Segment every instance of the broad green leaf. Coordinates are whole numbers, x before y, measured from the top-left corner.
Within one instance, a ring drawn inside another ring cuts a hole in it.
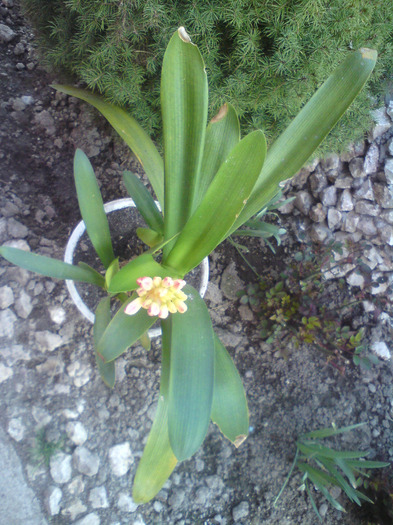
[[[110,302],[111,300],[109,296],[101,300],[98,305],[95,312],[95,318],[93,330],[93,335],[96,361],[101,377],[107,386],[113,388],[115,381],[115,362],[113,361],[106,363],[104,362],[97,352],[97,348],[100,340],[111,319]]]
[[[130,196],[134,201],[139,212],[142,216],[149,227],[159,233],[163,234],[164,230],[164,225],[162,216],[155,203],[155,202],[150,193],[140,179],[134,174],[128,171],[124,171],[123,175],[123,179],[126,189]]]
[[[140,339],[139,340],[141,344],[146,351],[150,351],[151,347],[151,340],[147,331],[140,337]]]
[[[191,41],[184,28],[179,28],[172,37],[165,52],[162,68],[161,83],[161,102],[165,159],[165,212],[164,216],[165,228],[165,239],[170,238],[180,231],[195,208],[200,184],[200,171],[205,137],[208,105],[208,94],[207,77],[203,60],[197,47]],[[168,251],[168,245],[163,252]]]
[[[240,376],[229,354],[217,336],[215,334],[215,351],[214,380],[213,399],[211,415],[212,421],[217,424],[223,434],[238,447],[246,438],[248,434],[249,422],[249,417],[246,397]]]
[[[342,116],[361,90],[368,79],[375,65],[377,57],[377,51],[363,48],[350,54],[347,58],[330,76],[327,80],[317,91],[286,129],[273,144],[269,150],[265,162],[251,196],[246,206],[233,226],[230,234],[261,209],[279,190],[278,184],[296,174],[302,167]]]
[[[54,84],[53,88],[68,95],[78,98],[87,102],[96,108],[108,121],[129,147],[136,156],[141,164],[153,188],[162,209],[164,204],[164,172],[163,161],[156,147],[153,142],[137,121],[124,110],[107,102],[102,98],[86,90],[70,86]]]
[[[105,267],[108,268],[111,263],[115,258],[111,240],[109,226],[98,184],[91,164],[88,158],[81,149],[77,149],[75,153],[74,162],[74,176],[79,206],[83,220],[85,224],[87,233],[98,256]]]
[[[240,141],[240,127],[238,118],[235,109],[229,104],[224,104],[220,109],[217,114],[210,122],[207,127],[206,133],[201,172],[201,183],[199,191],[199,201],[202,198],[211,182],[222,164],[226,159],[233,148]]]
[[[148,316],[147,311],[142,309],[134,315],[126,315],[124,312],[126,305],[136,297],[132,297],[125,303],[123,303],[103,333],[97,345],[97,352],[106,363],[112,361],[118,357],[123,353],[133,344],[153,325],[157,318]]]
[[[108,291],[111,293],[116,293],[135,290],[138,286],[136,280],[141,277],[147,276],[152,277],[156,276],[163,277],[169,276],[174,277],[178,277],[179,273],[167,268],[156,262],[151,254],[144,253],[129,262],[116,273],[109,284]]]
[[[108,287],[111,281],[114,276],[119,270],[119,262],[118,258],[117,258],[112,261],[112,262],[108,268],[105,275],[105,279],[106,287]]]
[[[176,269],[185,274],[198,265],[223,239],[247,201],[263,164],[266,151],[266,142],[262,131],[255,131],[245,137],[235,146],[211,183],[201,203],[181,232],[173,248],[167,257],[163,259],[164,264]]]
[[[169,336],[170,348],[169,405],[168,409],[169,437],[172,449],[178,460],[183,460],[189,457],[197,450],[204,440],[209,424],[212,403],[214,375],[214,336],[210,317],[205,304],[195,289],[187,285],[183,290],[188,296],[187,304],[188,310],[184,313],[171,314],[169,318],[170,326],[170,332]]]
[[[136,231],[138,238],[148,246],[150,247],[154,247],[160,244],[163,240],[163,236],[155,231],[148,228],[137,228]]]
[[[4,246],[0,246],[0,254],[10,262],[24,269],[35,272],[48,277],[71,280],[90,283],[105,288],[105,280],[103,276],[93,269],[85,265],[83,267],[69,264],[61,261],[15,248]]]
[[[170,358],[170,320],[162,321],[162,331],[163,335],[162,350],[162,367],[160,387],[160,392],[156,414],[146,445],[135,476],[133,490],[133,498],[136,503],[144,503],[150,500],[156,495],[170,475],[178,462],[170,446],[168,430],[168,397]]]

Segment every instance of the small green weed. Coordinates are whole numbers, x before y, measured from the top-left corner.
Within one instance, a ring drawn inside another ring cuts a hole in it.
[[[35,438],[35,442],[32,451],[32,456],[33,460],[37,466],[43,466],[41,465],[49,466],[50,460],[53,455],[64,447],[64,440],[62,439],[58,441],[52,441],[47,438],[45,426],[38,430]]]
[[[364,460],[371,453],[367,451],[339,451],[321,444],[323,439],[356,429],[364,425],[364,423],[339,428],[327,428],[305,434],[300,437],[295,444],[297,448],[295,457],[289,473],[279,493],[274,502],[275,507],[293,472],[296,467],[302,474],[300,490],[305,491],[309,497],[313,509],[321,522],[322,519],[311,491],[312,486],[321,493],[332,506],[341,512],[345,512],[344,508],[331,494],[328,488],[338,487],[346,494],[349,500],[360,506],[362,501],[373,503],[369,498],[358,489],[364,485],[364,478],[370,478],[366,470],[386,467],[391,464],[385,462]]]

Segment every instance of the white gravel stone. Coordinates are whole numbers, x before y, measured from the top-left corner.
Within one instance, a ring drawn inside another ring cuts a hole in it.
[[[0,41],[7,43],[14,39],[16,36],[16,34],[11,28],[4,24],[0,24]]]
[[[337,209],[340,211],[352,211],[354,207],[354,206],[351,193],[348,189],[345,189],[340,196],[337,203]]]
[[[54,306],[49,308],[49,313],[52,321],[55,323],[60,325],[65,321],[66,317],[66,313],[64,309],[60,306]]]
[[[391,358],[391,354],[389,349],[385,342],[381,341],[378,341],[371,344],[371,349],[375,355],[385,360],[390,360]]]
[[[72,460],[72,456],[63,452],[59,452],[50,458],[50,471],[52,478],[56,483],[61,484],[67,483],[71,479],[72,471],[72,466],[71,464]]]
[[[14,302],[14,295],[12,289],[8,286],[3,286],[1,287],[0,288],[0,309],[5,309],[12,305]]]
[[[327,218],[329,228],[333,231],[339,228],[341,224],[342,220],[342,213],[334,208],[330,208],[328,211]]]
[[[131,496],[126,493],[122,492],[119,496],[117,503],[117,507],[123,512],[131,512],[129,513],[135,512],[138,506],[133,500]]]
[[[375,121],[376,125],[372,131],[369,138],[372,140],[374,140],[382,135],[392,127],[392,123],[388,116],[385,106],[382,107],[377,109],[371,112],[374,121]]]
[[[26,319],[30,314],[33,308],[33,306],[31,302],[31,297],[23,290],[22,290],[19,295],[18,299],[15,302],[15,310],[18,316],[24,319]]]
[[[391,159],[386,159],[384,169],[385,176],[388,184],[393,184],[393,158],[389,158]]]
[[[69,422],[66,426],[66,431],[68,435],[68,436],[74,444],[79,445],[83,445],[87,439],[88,435],[86,430],[82,423],[78,422]]]
[[[17,318],[13,312],[9,308],[4,310],[0,311],[0,337],[6,337],[10,339],[14,336],[15,328],[14,326],[17,320]]]
[[[60,503],[63,495],[61,489],[58,487],[51,487],[47,496],[46,501],[46,506],[48,511],[51,516],[58,515],[60,512]]]
[[[242,519],[246,518],[249,514],[249,504],[246,500],[240,503],[240,504],[233,508],[232,513],[233,518],[235,523]]]
[[[365,278],[360,274],[355,271],[349,274],[346,278],[347,283],[352,286],[360,287],[362,290],[365,284]]]
[[[16,441],[19,442],[23,440],[25,433],[25,427],[22,422],[20,418],[14,418],[9,421],[7,430],[9,435]]]
[[[10,247],[19,249],[25,251],[29,252],[31,251],[30,247],[27,242],[23,239],[13,239],[15,240],[10,240],[5,242],[4,245]]]
[[[335,186],[330,186],[321,191],[321,201],[323,205],[327,207],[331,206],[335,206],[337,201],[337,190]]]
[[[353,178],[364,178],[366,175],[364,171],[364,160],[361,158],[355,158],[350,161],[349,165],[349,169],[351,174]]]
[[[11,217],[7,222],[7,229],[10,236],[17,239],[22,239],[27,236],[28,232],[28,228],[21,223],[15,219]]]
[[[104,486],[100,486],[95,488],[90,491],[89,498],[92,508],[96,509],[97,508],[108,508],[109,504],[106,490]]]
[[[46,133],[51,136],[55,134],[56,130],[55,124],[54,120],[52,116],[47,110],[44,110],[40,112],[35,114],[34,118],[34,122],[39,126],[45,129]]]
[[[62,345],[63,341],[61,337],[57,334],[44,330],[46,331],[40,331],[35,333],[35,338],[38,345],[43,352],[47,351],[51,352]]]
[[[374,143],[370,145],[370,146],[365,157],[364,164],[364,172],[367,174],[371,174],[376,173],[376,172],[378,168],[379,154],[379,150],[378,145]]]
[[[90,513],[76,522],[75,525],[100,525],[100,519],[97,513]]]
[[[73,462],[76,469],[81,473],[86,475],[90,477],[96,475],[98,471],[100,463],[100,460],[98,456],[85,447],[79,445],[75,450],[73,454]]]
[[[110,465],[112,472],[115,476],[120,477],[126,474],[129,470],[134,461],[134,458],[131,449],[130,445],[128,442],[126,442],[114,446],[109,449],[109,459]]]
[[[13,374],[13,370],[10,368],[1,363],[0,364],[0,383],[4,382],[5,381],[10,378]]]
[[[90,379],[92,370],[89,364],[78,361],[74,361],[74,362],[70,364],[67,368],[67,372],[72,379],[73,377],[73,382],[75,386],[79,388],[87,384]]]
[[[312,197],[308,192],[304,191],[300,191],[296,196],[296,198],[294,202],[295,206],[302,214],[307,215],[309,214],[313,201]]]
[[[62,514],[68,517],[69,517],[72,522],[76,519],[77,516],[86,512],[87,508],[82,502],[80,499],[76,499],[71,502],[71,503],[67,508],[63,509]]]

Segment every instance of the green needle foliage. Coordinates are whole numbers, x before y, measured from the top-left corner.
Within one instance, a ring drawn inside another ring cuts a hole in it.
[[[371,477],[366,470],[388,467],[390,464],[386,462],[364,460],[371,453],[367,451],[339,451],[322,444],[322,440],[339,434],[348,432],[364,425],[363,423],[340,428],[333,427],[319,430],[302,435],[296,442],[297,449],[295,457],[289,473],[279,493],[274,502],[275,507],[295,468],[303,473],[300,490],[305,491],[310,498],[311,504],[320,521],[322,520],[312,493],[312,487],[319,491],[332,506],[341,512],[345,512],[344,508],[331,494],[329,490],[335,486],[341,489],[351,501],[360,506],[362,501],[374,503],[364,494],[357,489],[363,485],[363,479]]]
[[[115,0],[103,2],[99,0],[21,0],[24,10],[36,29],[40,47],[47,63],[85,83],[114,103],[127,108],[148,133],[158,135],[160,128],[160,101],[159,82],[164,51],[174,30],[181,25],[186,26],[193,42],[197,44],[205,61],[211,90],[209,109],[211,118],[225,102],[231,103],[239,115],[244,133],[254,129],[263,129],[269,143],[279,135],[330,73],[354,48],[367,47],[378,50],[379,60],[369,85],[358,98],[323,145],[323,152],[342,150],[349,141],[359,139],[370,125],[369,109],[387,89],[381,80],[393,77],[393,14],[391,0],[376,0],[372,2],[361,0],[220,0],[214,1],[176,0]]]

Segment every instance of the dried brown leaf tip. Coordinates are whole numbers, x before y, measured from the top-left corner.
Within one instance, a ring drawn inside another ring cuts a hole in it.
[[[179,26],[178,33],[179,35],[182,40],[187,43],[191,43],[191,39],[187,32],[183,26],[181,26],[180,28]]]
[[[236,448],[237,448],[246,440],[247,436],[248,435],[241,435],[237,436],[233,443]]]
[[[228,106],[227,104],[223,104],[225,105],[221,106],[217,114],[211,119],[211,123],[215,123],[221,121],[227,114],[228,110]]]

